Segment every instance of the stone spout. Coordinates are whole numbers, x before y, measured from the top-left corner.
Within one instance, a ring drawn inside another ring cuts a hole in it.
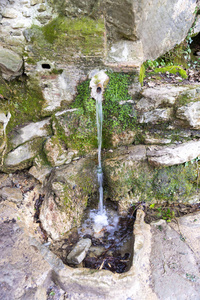
[[[100,70],[95,70],[90,73],[89,78],[91,78],[90,85],[91,91],[91,95],[96,101],[98,96],[98,95],[103,94],[104,90],[107,85],[109,81],[109,77],[108,76],[103,70],[99,71]],[[103,97],[102,98],[103,100]]]

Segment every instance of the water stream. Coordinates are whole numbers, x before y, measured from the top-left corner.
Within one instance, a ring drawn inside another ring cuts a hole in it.
[[[102,124],[103,120],[102,103],[102,93],[100,88],[98,94],[97,92],[96,103],[96,113],[97,129],[98,147],[98,165],[97,172],[99,187],[99,211],[102,216],[103,213],[103,174],[101,162],[101,156],[102,138]]]
[[[60,241],[58,246],[54,245],[52,247],[52,251],[58,255],[65,263],[68,263],[66,257],[76,243],[81,239],[88,238],[91,240],[92,244],[88,251],[86,256],[79,267],[83,267],[95,269],[106,269],[115,272],[120,273],[128,271],[131,265],[133,244],[134,243],[133,236],[134,211],[132,211],[125,217],[119,215],[117,209],[117,205],[105,198],[105,204],[104,206],[103,183],[103,175],[101,155],[102,141],[103,109],[102,110],[103,96],[103,88],[105,80],[108,80],[107,75],[103,72],[98,72],[98,78],[94,75],[91,80],[91,95],[96,101],[96,118],[97,128],[98,150],[98,157],[97,176],[99,188],[99,201],[98,210],[95,203],[94,209],[90,203],[90,206],[85,211],[83,217],[81,226],[72,230]],[[79,265],[75,266],[71,266],[78,267]]]

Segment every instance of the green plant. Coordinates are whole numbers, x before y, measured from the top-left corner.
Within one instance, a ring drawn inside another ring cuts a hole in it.
[[[172,218],[173,220],[175,216],[175,212],[173,210],[169,210],[171,209],[169,208],[168,207],[166,211],[163,211],[162,216],[162,218],[168,222],[171,222]]]
[[[187,79],[187,77],[188,77],[186,72],[182,67],[178,66],[168,66],[160,68],[155,68],[154,71],[156,73],[164,73],[168,72],[172,74],[176,74],[179,73],[179,74],[183,79]]]
[[[200,169],[199,166],[200,156],[199,156],[195,158],[190,161],[185,162],[185,167],[187,167],[190,165],[188,164],[196,165],[197,177],[197,190],[198,188],[199,174]]]

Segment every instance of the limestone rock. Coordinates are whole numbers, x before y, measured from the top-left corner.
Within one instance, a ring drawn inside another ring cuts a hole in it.
[[[136,132],[128,130],[129,131],[124,131],[121,133],[117,133],[113,132],[111,138],[111,142],[113,146],[114,147],[126,145],[133,144],[134,140],[135,140]]]
[[[145,112],[140,116],[139,123],[148,123],[157,124],[161,122],[165,122],[170,120],[172,116],[173,112],[173,109],[171,108],[165,108],[161,109],[158,108],[148,112]]]
[[[183,86],[179,87],[171,85],[166,85],[162,86],[157,86],[153,88],[147,88],[143,89],[141,93],[143,97],[138,101],[136,105],[136,109],[140,111],[149,111],[149,109],[154,109],[160,106],[161,105],[167,105],[171,106],[176,103],[175,102],[179,94],[188,89],[188,88]]]
[[[141,145],[136,146],[121,147],[115,150],[111,153],[107,153],[107,155],[104,159],[103,163],[104,169],[104,175],[107,181],[107,187],[105,193],[108,193],[109,198],[119,202],[120,209],[126,210],[130,204],[138,200],[134,199],[133,197],[129,197],[128,195],[133,187],[132,185],[133,179],[132,181],[133,173],[137,177],[142,167],[145,171],[146,150],[145,146]]]
[[[105,0],[104,3],[105,16],[108,38],[108,40],[114,40],[116,44],[111,42],[108,51],[107,60],[111,63],[120,64],[120,63],[135,66],[140,64],[148,59],[153,60],[183,41],[194,20],[194,13],[196,5],[196,1],[184,0],[169,1],[151,0],[147,3],[141,3],[141,1],[119,1]],[[127,39],[130,41],[123,41]],[[137,54],[138,49],[140,53]]]
[[[43,137],[47,136],[51,134],[50,124],[50,120],[49,118],[35,123],[33,123],[33,122],[27,125],[15,130],[15,134],[14,135],[9,142],[12,146],[12,148],[15,148],[20,145],[26,142],[35,139],[33,138]]]
[[[7,115],[5,113],[1,112],[0,113],[0,155],[6,147],[7,143],[5,142],[7,142],[6,137],[6,128],[11,117],[10,111]]]
[[[87,238],[85,239],[81,239],[75,246],[72,251],[68,254],[67,258],[67,262],[73,264],[80,264],[84,259],[91,245],[92,244],[91,239]]]
[[[87,204],[88,197],[97,191],[98,187],[96,169],[96,165],[92,157],[87,158],[83,158],[77,161],[75,161],[67,165],[53,169],[50,178],[49,178],[45,187],[46,194],[40,212],[40,218],[43,227],[52,238],[53,239],[59,239],[62,234],[70,230],[75,225],[79,224],[84,210]]]
[[[6,18],[10,18],[13,19],[17,17],[18,15],[17,9],[16,11],[14,8],[6,8],[3,12],[2,16]]]
[[[184,124],[189,124],[190,127],[194,129],[200,129],[200,101],[196,101],[198,102],[191,102],[184,106],[182,106],[177,109],[176,116],[179,120],[180,119],[184,121]]]
[[[153,135],[149,134],[146,134],[144,138],[145,145],[146,144],[169,144],[171,143],[171,139],[170,137],[168,138],[157,137]]]
[[[76,94],[76,88],[79,82],[85,77],[82,71],[74,67],[73,68],[69,66],[69,67],[62,72],[62,74],[58,75],[49,75],[47,74],[41,78],[41,84],[44,100],[45,98],[46,102],[44,106],[44,111],[53,111],[58,108],[60,108],[62,103],[71,103],[74,98]],[[44,73],[47,70],[40,68],[43,64],[43,62],[39,62],[38,65],[37,70]]]
[[[64,164],[68,164],[71,162],[74,155],[76,151],[67,151],[59,139],[55,136],[53,136],[47,140],[44,146],[44,150],[46,154],[48,160],[53,167],[56,166],[60,166]]]
[[[43,139],[39,138],[32,141],[29,141],[18,147],[6,155],[4,160],[4,164],[1,168],[6,172],[20,170],[28,167],[31,166],[32,162],[34,158],[42,149],[42,145]]]
[[[0,189],[0,197],[2,197],[5,201],[5,199],[9,199],[9,201],[11,201],[17,203],[22,201],[23,199],[21,190],[19,188],[3,187],[4,188]]]
[[[153,165],[156,166],[170,166],[178,164],[181,164],[185,162],[190,161],[200,155],[200,141],[192,141],[177,145],[163,146],[152,146],[148,147],[147,152],[148,162]]]
[[[40,4],[44,2],[44,0],[31,0],[30,3],[32,6],[37,5],[35,4]]]
[[[128,41],[118,41],[120,42],[113,43],[108,53],[107,59],[106,63],[109,64],[117,64],[117,63],[123,66],[131,66],[138,67],[144,59],[143,54],[143,50],[141,41],[134,41],[136,42]]]
[[[16,53],[8,49],[1,47],[0,48],[0,68],[2,72],[2,74],[5,79],[9,80],[16,77],[17,76],[21,75],[23,70],[22,71],[23,62],[22,58]]]
[[[198,34],[200,31],[200,16],[198,15],[196,19],[195,25],[192,32],[194,34]]]

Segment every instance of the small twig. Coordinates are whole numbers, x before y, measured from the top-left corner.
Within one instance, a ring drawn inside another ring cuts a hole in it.
[[[99,268],[100,271],[103,267],[105,262],[105,259],[104,259],[100,267]]]

